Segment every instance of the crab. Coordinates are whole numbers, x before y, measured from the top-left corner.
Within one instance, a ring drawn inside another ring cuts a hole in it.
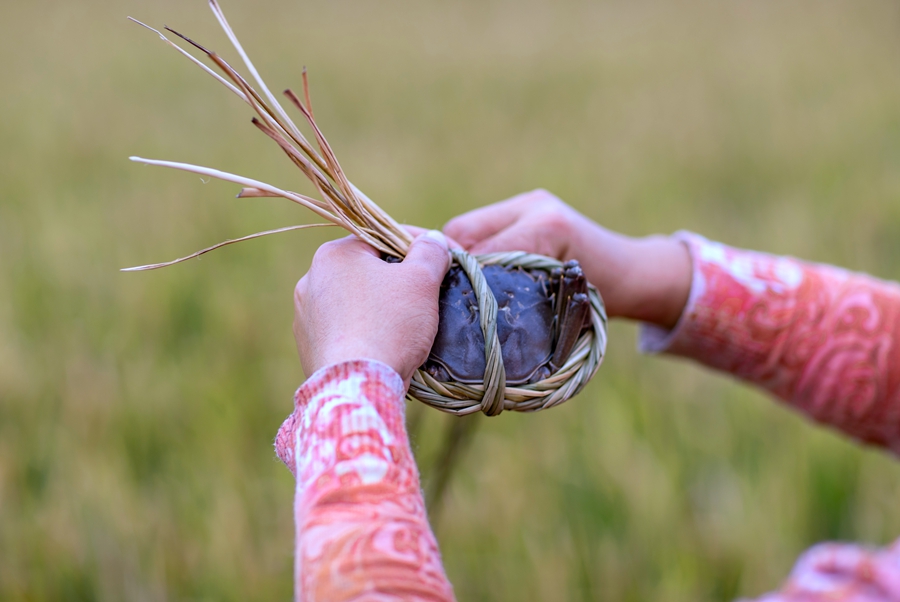
[[[565,364],[583,330],[590,325],[590,305],[587,282],[578,261],[572,260],[551,272],[496,265],[484,266],[483,274],[498,303],[498,333],[506,375],[506,383],[510,385],[532,384],[547,378]],[[460,267],[453,265],[442,283],[439,302],[439,329],[429,356],[422,369],[439,381],[477,384],[483,381],[486,362],[484,336],[480,326],[478,305],[470,281]]]

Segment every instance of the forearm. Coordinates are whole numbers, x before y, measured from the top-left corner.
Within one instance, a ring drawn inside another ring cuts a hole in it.
[[[295,595],[296,600],[351,600],[375,595],[384,600],[453,600],[452,589],[442,568],[438,546],[427,521],[417,470],[410,450],[404,424],[403,380],[389,367],[377,362],[362,360],[333,365],[318,371],[297,391],[295,411],[282,426],[276,439],[276,452],[297,478],[294,509],[296,526]]]
[[[794,259],[734,249],[691,235],[681,236],[690,247],[693,264],[693,282],[689,300],[682,316],[672,332],[647,327],[642,335],[642,345],[645,351],[660,351],[688,357],[762,387],[818,421],[829,424],[860,440],[890,448],[900,454],[900,286],[829,266],[804,263]]]

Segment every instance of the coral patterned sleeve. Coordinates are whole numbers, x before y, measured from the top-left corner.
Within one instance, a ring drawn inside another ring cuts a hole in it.
[[[668,353],[688,357],[762,387],[812,419],[838,429],[856,439],[900,453],[900,285],[829,266],[805,263],[791,258],[735,249],[686,233],[677,234],[690,248],[693,264],[693,281],[689,301],[677,326],[669,332],[645,325],[639,345],[643,351]]]
[[[454,600],[452,588],[444,572],[437,543],[428,523],[418,475],[404,425],[404,385],[398,374],[386,365],[369,359],[331,365],[316,372],[295,394],[295,410],[283,423],[275,440],[276,452],[296,478],[295,504],[295,599],[304,601],[395,600],[444,601]]]
[[[644,352],[663,352],[690,358],[766,389],[793,408],[856,439],[900,453],[900,285],[829,266],[812,264],[793,259],[731,248],[689,233],[677,235],[689,248],[693,264],[693,281],[688,303],[676,327],[670,331],[644,325],[638,347]],[[781,591],[762,598],[759,602],[900,602],[900,539],[889,548],[872,549],[850,544],[821,544],[802,556]]]

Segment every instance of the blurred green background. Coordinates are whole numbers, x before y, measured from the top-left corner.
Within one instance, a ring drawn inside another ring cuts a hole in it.
[[[129,154],[201,163],[306,191],[302,178],[273,144],[249,124],[250,109],[125,16],[172,26],[235,59],[204,1],[32,1],[0,6],[0,52],[4,66],[0,111],[0,600],[285,600],[292,590],[292,476],[274,457],[271,442],[302,378],[290,330],[292,287],[330,231],[292,233],[228,248],[195,262],[155,272],[123,275],[117,268],[174,258],[226,238],[312,219],[305,211],[279,199],[234,200],[235,186],[127,162]],[[900,6],[887,0],[537,2],[529,0],[287,2],[226,0],[223,7],[272,88],[299,87],[301,66],[309,65],[317,117],[353,181],[400,221],[436,228],[461,211],[543,186],[610,228],[636,235],[690,229],[732,244],[834,263],[896,280],[900,274]],[[688,363],[638,356],[633,324],[614,324],[606,363],[582,396],[550,412],[484,419],[450,486],[436,530],[450,577],[461,600],[721,601],[775,589],[805,547],[832,537],[883,544],[900,535],[900,463],[811,425],[760,394]],[[426,484],[446,416],[428,410],[415,444]]]

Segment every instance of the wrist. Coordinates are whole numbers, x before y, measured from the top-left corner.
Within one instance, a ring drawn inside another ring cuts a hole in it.
[[[405,393],[406,389],[398,372],[391,366],[375,358],[363,357],[359,357],[322,365],[312,373],[307,375],[306,379],[295,394],[295,408],[302,408],[309,399],[323,389],[344,381],[350,376],[364,374],[370,381],[388,383],[393,393],[402,397]]]
[[[297,473],[296,458],[298,451],[298,429],[302,437],[329,432],[319,421],[333,421],[334,411],[322,412],[323,403],[329,403],[339,396],[356,403],[364,402],[372,405],[388,428],[399,435],[404,435],[404,398],[406,387],[394,369],[380,362],[366,359],[359,359],[323,366],[307,377],[294,396],[294,410],[283,423],[276,436],[275,445],[277,455],[286,465],[295,477],[300,477]]]
[[[338,349],[329,349],[324,352],[312,362],[308,369],[304,368],[308,372],[308,376],[319,373],[324,368],[347,363],[372,361],[385,366],[405,379],[405,375],[401,371],[396,361],[375,349],[363,346],[349,346]]]
[[[634,238],[608,230],[578,213],[569,223],[565,233],[568,246],[565,259],[579,259],[589,282],[598,288],[603,297],[609,317],[620,317],[654,324],[664,328],[674,327],[686,304],[691,289],[692,271],[690,254],[685,244],[673,237],[657,235],[640,238]]]
[[[638,320],[641,316],[651,313],[654,308],[653,302],[646,298],[644,278],[636,275],[647,253],[645,240],[631,237],[609,230],[587,218],[583,218],[571,228],[569,252],[565,259],[578,259],[590,283],[596,287],[602,296],[609,318],[619,317]]]
[[[630,280],[631,299],[628,310],[623,316],[634,320],[650,323],[668,329],[674,328],[687,303],[692,283],[692,267],[690,253],[686,245],[678,239],[667,236],[655,235],[634,240],[634,247]]]

